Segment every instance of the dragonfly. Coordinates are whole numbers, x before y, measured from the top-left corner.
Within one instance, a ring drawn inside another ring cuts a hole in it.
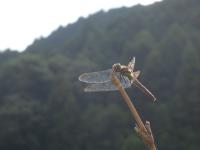
[[[135,65],[135,57],[133,57],[129,62],[127,65],[122,65],[119,63],[114,64],[111,69],[104,70],[95,72],[84,73],[79,76],[79,80],[83,82],[87,83],[87,85],[84,89],[85,92],[90,92],[109,91],[114,91],[118,90],[116,86],[112,83],[111,78],[111,74],[114,73],[114,74],[119,80],[123,88],[129,88],[133,85],[139,89],[146,95],[148,96],[154,101],[156,100],[155,96],[138,80],[139,74],[140,76],[140,71],[134,71]]]

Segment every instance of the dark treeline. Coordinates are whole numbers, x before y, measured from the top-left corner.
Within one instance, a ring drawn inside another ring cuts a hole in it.
[[[132,88],[127,90],[139,111],[142,115],[143,121],[147,120],[151,121],[157,144],[159,149],[166,150],[197,150],[200,146],[200,116],[200,0],[163,0],[165,1],[146,6],[137,5],[131,8],[126,8],[114,9],[107,12],[101,11],[86,18],[80,18],[77,22],[66,27],[61,27],[54,31],[49,37],[38,39],[22,53],[20,53],[8,50],[0,54],[0,150],[11,150],[15,149],[26,150],[61,150],[65,149],[70,150],[119,150],[146,149],[146,148],[133,130],[134,122],[131,115],[118,92],[98,93],[83,93],[83,84],[78,81],[78,77],[81,73],[85,72],[102,70],[111,67],[114,63],[119,62],[125,65],[132,56],[136,56],[136,69],[142,70],[140,81],[145,85],[154,93],[158,100],[156,103],[153,103],[136,88]]]

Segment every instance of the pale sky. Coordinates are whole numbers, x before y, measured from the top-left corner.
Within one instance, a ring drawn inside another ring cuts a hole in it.
[[[92,14],[102,9],[106,11],[112,8],[116,8],[124,6],[128,6],[127,7],[135,5],[139,3],[145,5],[147,5],[159,0],[71,0],[73,1],[65,0],[0,0],[0,50],[4,50],[8,48],[21,51],[23,50],[34,41],[34,39],[38,38],[42,36],[45,37],[49,35],[52,31],[57,29],[60,25],[65,26],[70,23],[74,22],[80,17],[86,17],[90,14]]]

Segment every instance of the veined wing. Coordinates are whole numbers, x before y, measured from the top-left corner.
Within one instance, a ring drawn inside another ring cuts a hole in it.
[[[90,83],[101,83],[108,82],[110,79],[110,75],[112,71],[112,69],[109,69],[105,70],[96,72],[84,73],[83,74],[79,76],[79,80],[83,82]]]
[[[114,84],[113,84],[111,80],[108,81],[103,83],[96,83],[90,84],[87,86],[86,87],[84,90],[86,92],[90,92],[105,91],[113,91],[118,90]],[[131,87],[131,83],[129,79],[126,77],[119,74],[121,73],[116,73],[116,75],[120,81],[122,86],[125,88],[127,88]]]
[[[128,64],[128,67],[132,69],[130,70],[134,70],[135,62],[135,58],[134,56]]]

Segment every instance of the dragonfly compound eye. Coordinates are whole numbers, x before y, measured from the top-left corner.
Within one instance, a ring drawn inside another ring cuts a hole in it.
[[[121,64],[119,63],[115,63],[117,64],[114,64],[112,68],[114,72],[119,72],[121,69]]]

